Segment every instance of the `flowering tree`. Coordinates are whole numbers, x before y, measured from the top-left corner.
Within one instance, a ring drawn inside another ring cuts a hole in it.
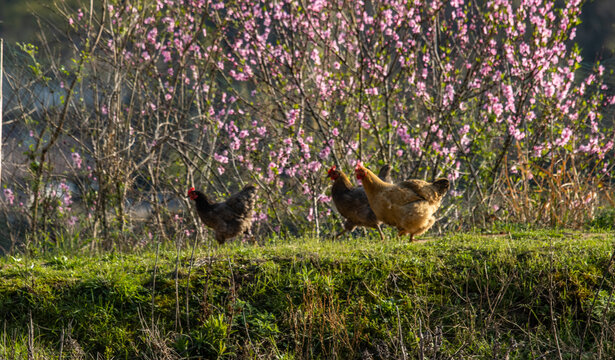
[[[613,145],[611,121],[601,123],[599,112],[602,107],[613,103],[613,97],[606,98],[599,78],[604,68],[580,81],[574,76],[581,60],[577,48],[569,48],[567,39],[574,39],[581,1],[571,2],[558,9],[552,2],[524,1],[517,5],[504,1],[491,1],[480,4],[462,2],[355,2],[352,7],[343,2],[323,1],[308,3],[294,2],[244,2],[228,8],[216,23],[218,28],[225,29],[225,40],[232,51],[227,53],[228,74],[236,81],[253,83],[255,88],[263,89],[278,109],[279,122],[292,131],[299,111],[301,122],[295,137],[300,140],[304,128],[316,137],[321,159],[351,166],[357,157],[369,160],[369,156],[398,165],[403,175],[432,178],[444,174],[457,183],[457,194],[478,205],[485,205],[494,199],[502,169],[514,171],[522,163],[543,166],[558,159],[564,153],[601,162],[604,174],[609,164],[602,161]],[[589,86],[598,91],[588,92]]]
[[[155,225],[163,232],[169,201],[183,195],[192,184],[225,194],[250,181],[261,185],[258,217],[264,229],[319,229],[331,211],[324,174],[333,163],[350,172],[358,159],[372,166],[392,162],[399,178],[447,176],[454,184],[444,224],[479,215],[479,221],[497,206],[520,219],[555,199],[542,196],[546,190],[559,191],[565,174],[574,178],[579,198],[570,191],[563,194],[568,207],[594,205],[598,197],[583,198],[584,189],[594,191],[613,166],[606,160],[613,150],[613,122],[601,113],[615,101],[601,81],[605,69],[599,66],[579,79],[580,55],[572,41],[579,21],[580,1],[567,2],[560,7],[551,1],[542,0],[467,2],[457,1],[250,1],[161,1],[104,1],[100,9],[58,9],[67,17],[73,61],[66,65],[45,53],[51,71],[40,70],[38,54],[32,54],[30,81],[58,92],[62,97],[33,136],[43,146],[34,150],[33,159],[45,164],[45,152],[60,146],[58,138],[69,138],[74,145],[66,159],[82,188],[84,206],[97,214],[88,225],[92,230],[126,229],[135,203],[150,203]],[[32,187],[39,195],[44,165]],[[35,222],[40,213],[30,213]]]

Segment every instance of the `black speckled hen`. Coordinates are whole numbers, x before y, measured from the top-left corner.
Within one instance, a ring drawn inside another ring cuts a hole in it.
[[[197,213],[204,224],[214,230],[216,240],[219,244],[223,244],[226,240],[250,231],[253,222],[255,205],[257,194],[257,187],[249,184],[237,193],[230,196],[226,201],[217,203],[212,201],[202,192],[191,188],[188,192],[188,196],[195,202]]]

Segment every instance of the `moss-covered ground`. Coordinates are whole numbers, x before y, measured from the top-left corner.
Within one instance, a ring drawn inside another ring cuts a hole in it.
[[[454,234],[414,243],[348,237],[342,241],[302,238],[268,240],[258,245],[237,243],[211,247],[202,245],[177,252],[172,244],[157,246],[153,244],[129,253],[84,253],[7,256],[0,259],[0,359],[40,358],[187,359],[237,358],[288,359],[413,359],[560,358],[615,358],[615,306],[612,256],[615,240],[611,234],[545,230],[508,232],[496,235]]]

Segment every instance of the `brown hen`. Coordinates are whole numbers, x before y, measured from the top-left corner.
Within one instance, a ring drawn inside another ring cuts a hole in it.
[[[380,227],[380,222],[370,207],[365,191],[362,186],[355,187],[341,170],[337,170],[335,165],[328,170],[328,177],[334,181],[331,192],[333,201],[337,210],[346,220],[344,224],[344,230],[337,234],[335,238],[339,237],[345,233],[353,231],[358,226],[377,228],[383,241],[384,235]],[[390,179],[390,166],[387,164],[380,169],[379,176],[383,179]]]

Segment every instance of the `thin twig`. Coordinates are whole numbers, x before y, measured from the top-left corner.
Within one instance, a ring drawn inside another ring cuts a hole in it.
[[[155,327],[154,326],[154,315],[155,295],[155,289],[156,281],[157,267],[159,255],[160,242],[158,242],[156,250],[156,255],[154,268],[153,279],[152,289],[151,306],[151,328]]]
[[[557,329],[556,320],[554,313],[553,306],[553,273],[554,269],[553,258],[553,245],[552,240],[550,245],[551,249],[550,258],[549,281],[549,305],[551,322],[553,334],[555,338],[556,345],[558,357],[558,359],[562,360],[562,356]]]
[[[407,360],[407,355],[405,346],[403,338],[403,334],[402,330],[400,314],[399,308],[396,304],[397,315],[398,335],[402,353],[402,359]]]
[[[181,330],[180,310],[179,291],[179,268],[180,246],[180,242],[178,238],[176,241],[176,252],[175,275],[175,298],[176,302],[175,321],[175,331]]]
[[[186,324],[187,330],[189,333],[190,329],[189,305],[190,287],[190,281],[191,271],[194,264],[194,259],[195,249],[199,239],[198,234],[195,237],[193,244],[190,260],[187,277],[186,294]]]

